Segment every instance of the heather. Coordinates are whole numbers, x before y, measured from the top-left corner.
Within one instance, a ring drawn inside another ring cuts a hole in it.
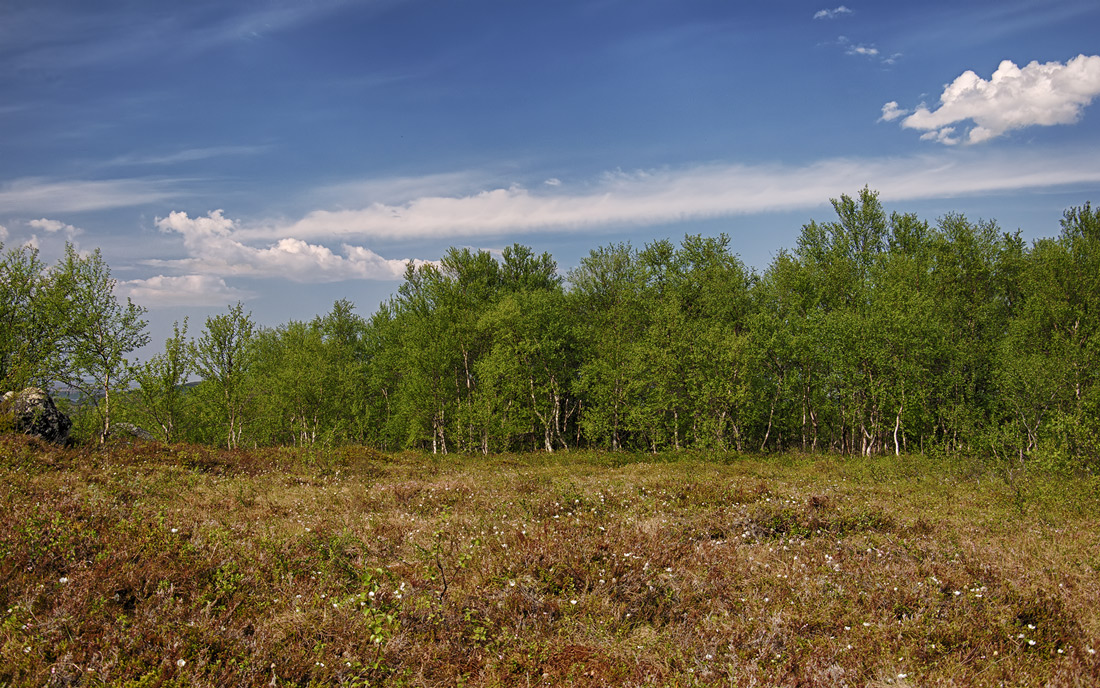
[[[412,686],[1095,685],[1100,679],[1100,617],[1095,604],[1100,572],[1100,481],[1087,473],[1034,470],[996,457],[938,453],[860,457],[801,452],[765,455],[692,451],[648,453],[577,451],[478,455],[383,452],[357,447],[220,449],[188,444],[124,443],[61,448],[11,434],[0,439],[0,686],[408,685]]]

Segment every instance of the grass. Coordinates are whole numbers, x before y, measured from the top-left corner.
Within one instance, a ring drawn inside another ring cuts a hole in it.
[[[157,686],[286,685],[533,686],[1100,685],[1100,480],[1091,476],[999,478],[996,471],[957,457],[850,458],[795,454],[773,457],[575,453],[441,458],[415,454],[383,455],[366,449],[229,451],[153,444],[64,450],[12,435],[0,438],[0,686]]]

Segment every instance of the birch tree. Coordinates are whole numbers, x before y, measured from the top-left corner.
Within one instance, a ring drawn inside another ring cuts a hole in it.
[[[171,443],[175,438],[184,413],[186,398],[185,386],[192,368],[191,353],[186,340],[188,323],[185,317],[182,327],[179,322],[173,323],[173,335],[166,340],[164,350],[133,369],[133,376],[138,385],[138,393],[142,401],[141,412],[159,426],[165,443]]]
[[[218,411],[225,428],[226,446],[231,449],[238,447],[243,431],[245,411],[249,400],[247,387],[254,363],[253,348],[255,326],[250,313],[245,313],[240,301],[225,314],[207,317],[202,335],[192,344],[191,352],[196,371],[212,389],[217,400]]]
[[[85,400],[91,402],[99,419],[98,439],[101,444],[106,441],[111,429],[112,396],[116,388],[124,388],[131,378],[131,371],[125,356],[148,343],[149,336],[146,332],[145,309],[135,305],[128,298],[123,306],[115,296],[116,281],[98,249],[86,256],[80,256],[71,244],[67,244],[65,252],[51,278],[65,317],[59,351],[64,361],[61,381],[82,392]]]
[[[31,384],[45,386],[56,366],[56,342],[60,333],[59,312],[55,306],[45,265],[40,259],[37,249],[23,246],[7,250],[0,258],[0,385],[3,391],[21,389]]]

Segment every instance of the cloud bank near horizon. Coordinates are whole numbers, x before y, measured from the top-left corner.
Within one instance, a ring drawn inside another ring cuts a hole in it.
[[[826,205],[828,200],[870,186],[886,203],[1100,183],[1100,160],[1088,153],[988,153],[980,155],[954,151],[941,154],[879,159],[832,159],[802,166],[766,165],[705,165],[686,168],[607,173],[594,182],[578,186],[555,178],[555,184],[540,183],[534,191],[517,185],[452,196],[424,194],[399,203],[375,203],[357,210],[314,210],[295,220],[250,224],[215,210],[195,216],[179,210],[155,221],[161,232],[181,238],[188,257],[174,260],[148,259],[144,264],[167,274],[124,283],[125,294],[146,305],[215,305],[249,298],[253,294],[226,284],[225,278],[279,278],[301,283],[327,283],[348,280],[400,281],[408,265],[430,262],[414,258],[388,259],[364,245],[400,241],[466,241],[510,235],[565,233],[657,225],[729,216],[789,211]],[[428,176],[452,188],[457,174]],[[403,179],[406,188],[422,194],[424,186]]]
[[[1084,109],[1100,94],[1100,57],[1081,54],[1065,63],[1033,61],[1021,69],[1010,60],[1003,60],[988,81],[969,69],[944,88],[938,109],[932,110],[922,103],[911,111],[903,108],[894,100],[883,105],[881,120],[890,121],[901,119],[901,127],[925,132],[919,138],[948,145],[981,143],[1001,136],[1011,131],[1028,127],[1074,124],[1080,120]],[[975,123],[968,130],[957,131],[959,125],[968,121]]]
[[[569,232],[628,226],[642,226],[816,207],[827,203],[829,199],[870,185],[887,201],[942,198],[1100,182],[1100,159],[1082,152],[967,155],[959,154],[870,159],[835,158],[802,166],[774,165],[705,165],[683,168],[608,173],[594,183],[578,185],[560,181],[555,185],[540,184],[534,191],[518,184],[457,196],[423,195],[398,203],[373,203],[359,209],[313,210],[296,220],[256,224],[230,223],[235,241],[358,241],[453,240],[498,236],[506,233]]]
[[[121,298],[129,298],[136,303],[147,307],[198,306],[221,306],[253,298],[255,293],[230,286],[221,278],[208,275],[192,275],[169,276],[159,275],[146,279],[136,279],[119,282],[116,286],[116,294]]]
[[[252,246],[239,239],[240,232],[236,221],[225,217],[220,209],[201,217],[191,218],[187,213],[175,211],[165,218],[158,218],[155,223],[162,232],[180,235],[189,254],[188,258],[173,260],[149,260],[147,264],[205,275],[260,277],[277,277],[304,283],[317,283],[361,279],[396,280],[402,276],[411,260],[389,260],[364,247],[343,244],[340,256],[324,245],[308,243],[300,238],[283,237],[263,247]]]

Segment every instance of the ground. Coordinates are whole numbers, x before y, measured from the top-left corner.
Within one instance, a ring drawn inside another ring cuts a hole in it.
[[[0,686],[190,685],[633,686],[1100,685],[1100,479],[1090,475],[1011,471],[978,457],[921,455],[864,458],[829,455],[636,454],[580,452],[482,457],[383,454],[362,448],[230,451],[141,443],[97,449],[61,449],[19,437],[0,437]]]

